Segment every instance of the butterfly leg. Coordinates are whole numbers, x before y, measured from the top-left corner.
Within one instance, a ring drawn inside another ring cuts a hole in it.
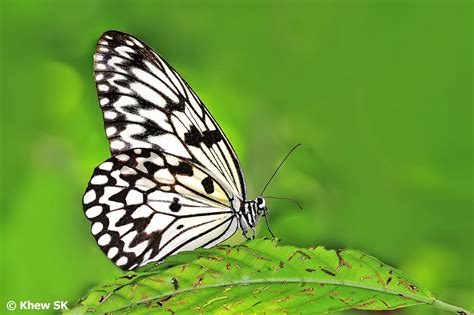
[[[247,235],[246,231],[243,231],[242,229],[242,235],[248,240],[252,239],[251,238],[247,236]]]
[[[264,216],[266,222],[267,228],[273,239],[274,237],[275,239],[275,236],[272,231],[270,227],[268,219],[266,213]]]

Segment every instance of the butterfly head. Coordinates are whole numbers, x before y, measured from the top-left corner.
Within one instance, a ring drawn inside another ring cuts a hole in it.
[[[243,231],[246,232],[249,228],[254,230],[259,220],[262,216],[266,216],[268,212],[268,208],[266,206],[265,199],[259,195],[255,200],[249,200],[242,204],[241,209],[241,213],[242,215],[240,225]]]
[[[260,217],[265,216],[268,212],[268,208],[266,207],[266,203],[264,197],[258,196],[255,200],[256,209],[256,213],[258,217]]]

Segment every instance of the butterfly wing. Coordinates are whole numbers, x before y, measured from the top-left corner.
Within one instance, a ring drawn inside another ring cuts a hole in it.
[[[99,101],[103,111],[107,136],[109,140],[111,152],[115,154],[136,148],[148,148],[167,152],[189,160],[196,165],[200,165],[211,173],[229,191],[240,200],[245,200],[246,190],[244,178],[238,159],[230,143],[214,119],[194,92],[169,64],[147,45],[131,35],[115,31],[110,31],[103,34],[98,43],[94,66]]]
[[[225,190],[206,170],[187,159],[171,154],[147,149],[132,149],[118,154],[105,161],[95,169],[83,198],[83,205],[86,217],[92,222],[92,233],[103,252],[116,264],[124,270],[130,270],[154,261],[159,261],[170,255],[200,247],[210,247],[221,242],[234,234],[238,226],[237,219],[233,209],[229,207],[230,197]]]

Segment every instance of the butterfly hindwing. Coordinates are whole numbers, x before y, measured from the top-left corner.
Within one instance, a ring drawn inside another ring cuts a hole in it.
[[[245,200],[245,181],[236,154],[223,132],[200,100],[188,85],[167,62],[143,42],[130,35],[115,31],[110,31],[103,34],[98,43],[94,66],[99,102],[103,111],[106,133],[109,140],[111,152],[115,154],[136,148],[148,148],[177,155],[205,168],[234,195],[241,200]]]
[[[105,161],[95,169],[83,198],[83,205],[86,216],[92,223],[92,232],[98,244],[108,257],[123,269],[129,270],[153,261],[158,261],[169,255],[185,250],[191,250],[197,247],[208,247],[216,244],[231,236],[237,229],[237,221],[234,210],[229,205],[230,201],[226,191],[205,169],[189,160],[168,153],[146,149],[132,149],[118,154]]]

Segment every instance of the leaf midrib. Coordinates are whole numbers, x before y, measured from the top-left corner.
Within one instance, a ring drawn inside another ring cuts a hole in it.
[[[214,288],[232,286],[240,286],[264,284],[283,284],[294,283],[317,284],[323,284],[348,287],[362,289],[381,293],[385,293],[397,296],[402,293],[398,291],[386,288],[382,288],[356,283],[351,281],[337,280],[318,280],[310,278],[287,278],[283,279],[279,278],[266,278],[264,279],[250,279],[245,281],[239,280],[241,281],[222,282],[194,287],[185,288],[174,291],[169,291],[143,300],[139,302],[132,303],[126,306],[114,309],[111,311],[119,311],[160,298],[172,295],[176,295],[192,291],[196,291]],[[427,304],[431,304],[435,302],[436,298],[427,298],[409,293],[403,293],[403,296],[416,302]]]

